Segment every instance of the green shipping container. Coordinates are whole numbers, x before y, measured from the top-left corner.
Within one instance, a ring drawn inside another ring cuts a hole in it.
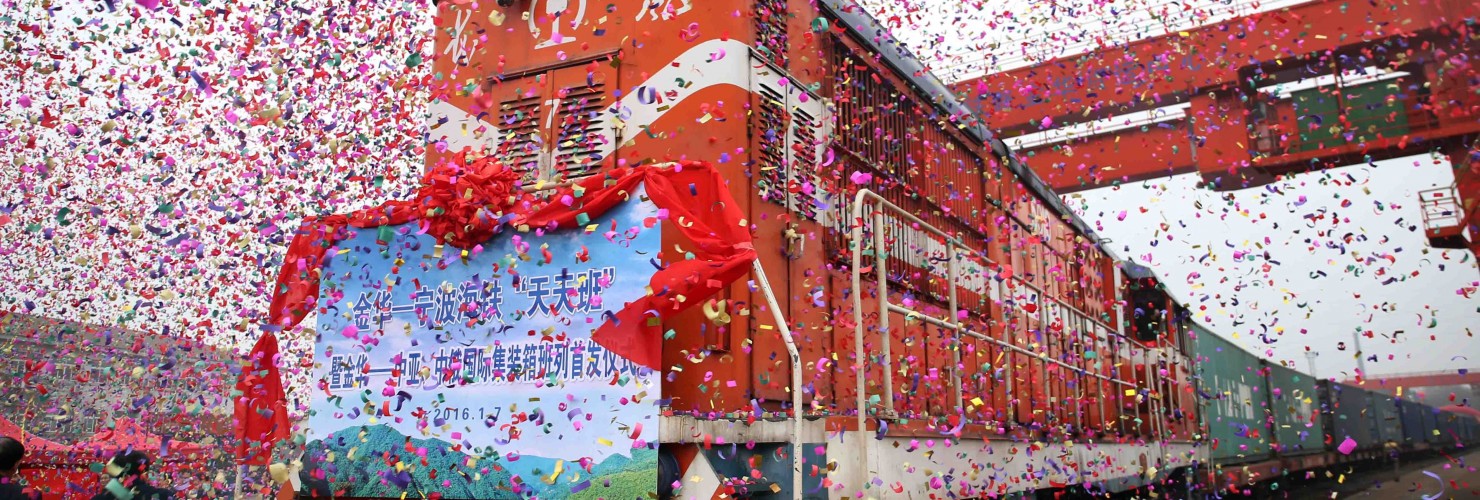
[[[1282,455],[1297,455],[1324,451],[1324,431],[1319,412],[1319,396],[1314,379],[1308,375],[1267,361],[1262,361],[1268,373],[1269,396],[1275,421],[1275,445]]]
[[[1297,115],[1299,143],[1296,151],[1307,151],[1367,142],[1382,138],[1399,138],[1410,131],[1403,99],[1398,99],[1399,84],[1391,80],[1346,87],[1339,90],[1335,85],[1294,92],[1291,96]],[[1337,99],[1337,92],[1341,92],[1341,98]],[[1344,113],[1345,123],[1341,120]]]
[[[1260,359],[1197,324],[1193,324],[1193,330],[1197,335],[1195,345],[1196,358],[1194,367],[1198,377],[1199,398],[1208,430],[1208,445],[1211,449],[1211,459],[1218,464],[1233,464],[1259,461],[1272,457],[1270,437],[1271,431],[1266,424],[1266,413],[1268,406],[1267,380],[1261,373]]]

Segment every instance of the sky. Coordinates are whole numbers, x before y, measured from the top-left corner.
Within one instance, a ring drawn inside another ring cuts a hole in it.
[[[1308,372],[1306,350],[1317,352],[1316,376],[1347,379],[1356,374],[1352,332],[1373,333],[1361,340],[1372,375],[1480,367],[1474,335],[1480,331],[1480,272],[1470,251],[1430,248],[1423,233],[1417,191],[1452,184],[1453,175],[1447,158],[1419,155],[1302,174],[1265,187],[1219,192],[1195,187],[1200,178],[1195,173],[1080,192],[1063,197],[1073,210],[1094,227],[1119,256],[1153,268],[1171,293],[1194,311],[1194,319],[1252,352]]]
[[[49,2],[0,0],[7,46],[0,59],[0,179],[0,209],[0,308],[204,339],[221,346],[250,347],[288,240],[304,216],[347,212],[400,198],[420,181],[425,94],[406,82],[428,71],[428,65],[408,66],[409,55],[430,52],[430,29],[429,2],[295,3],[291,9],[269,0],[235,1],[228,10],[221,2],[176,2],[153,11],[135,2]]]

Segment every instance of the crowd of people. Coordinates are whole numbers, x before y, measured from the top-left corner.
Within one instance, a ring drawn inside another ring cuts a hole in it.
[[[170,488],[157,486],[149,482],[149,474],[155,461],[147,454],[139,450],[125,449],[115,453],[101,468],[104,479],[103,486],[92,496],[92,500],[175,500],[176,492]],[[42,493],[24,483],[20,473],[27,454],[26,448],[20,440],[4,435],[0,440],[0,500],[41,500]],[[333,499],[333,490],[328,482],[309,473],[310,469],[297,466],[297,477],[293,477],[294,468],[279,464],[270,469],[273,480],[280,486],[276,498],[285,500],[302,498],[323,499]]]
[[[32,499],[39,498],[39,494],[22,485],[19,476],[19,469],[25,454],[25,447],[20,441],[8,436],[0,437],[0,500],[17,499]]]
[[[137,450],[120,450],[103,465],[103,473],[108,477],[103,487],[93,496],[93,500],[174,500],[173,490],[148,484],[147,475],[153,460],[145,453]],[[22,483],[19,472],[26,454],[24,444],[11,436],[0,437],[0,500],[39,500],[42,494]]]

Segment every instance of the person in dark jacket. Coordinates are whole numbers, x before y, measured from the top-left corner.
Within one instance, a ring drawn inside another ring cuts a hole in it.
[[[18,473],[20,465],[26,453],[24,446],[20,441],[8,436],[0,437],[0,500],[40,500],[40,494],[22,485],[20,481]]]
[[[326,480],[315,477],[315,473],[307,469],[299,471],[300,487],[296,494],[296,498],[301,499],[316,499],[333,500],[334,496],[333,489],[330,483]]]
[[[142,452],[134,450],[121,450],[103,468],[109,479],[102,490],[92,500],[174,500],[173,491],[149,485],[144,476],[152,463],[151,459]]]

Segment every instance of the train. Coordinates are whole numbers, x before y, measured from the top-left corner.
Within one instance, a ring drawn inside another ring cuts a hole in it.
[[[440,2],[427,162],[492,154],[517,170],[534,190],[564,185],[619,167],[684,160],[708,161],[724,176],[754,235],[762,276],[740,280],[703,307],[663,318],[660,494],[681,498],[745,497],[758,492],[781,498],[887,498],[982,497],[1082,487],[1107,493],[1184,480],[1197,462],[1197,411],[1188,346],[1166,293],[1107,249],[1098,236],[881,24],[852,1],[613,0],[608,2],[519,0],[505,3]],[[772,306],[786,318],[790,339],[769,315]],[[685,245],[664,231],[664,249]],[[780,300],[767,307],[762,282]]]
[[[664,320],[661,444],[660,493],[670,497],[925,498],[1154,490],[1175,495],[1252,483],[1258,475],[1236,477],[1238,466],[1279,460],[1289,472],[1378,456],[1389,439],[1408,450],[1451,445],[1430,430],[1442,419],[1460,443],[1469,441],[1475,422],[1309,376],[1244,354],[1235,358],[1206,354],[1221,340],[1196,324],[1149,270],[1121,258],[989,129],[988,123],[861,7],[850,0],[686,1],[613,0],[599,9],[578,1],[520,0],[501,5],[442,2],[434,72],[443,80],[433,92],[430,164],[450,153],[504,157],[534,185],[563,185],[615,167],[680,160],[711,161],[724,176],[751,225],[765,283],[776,292],[792,338],[758,312],[764,299],[754,280],[733,286],[717,299],[721,316],[694,310]],[[1362,396],[1375,408],[1387,401],[1399,420],[1373,420],[1366,435]],[[1232,382],[1215,374],[1246,369],[1247,404],[1231,399]],[[1358,444],[1342,453],[1347,434]],[[665,235],[665,249],[683,244]]]
[[[1480,422],[1472,416],[1439,409],[1405,397],[1328,379],[1320,380],[1255,355],[1200,325],[1193,323],[1198,391],[1204,414],[1206,461],[1199,478],[1209,492],[1217,490],[1248,495],[1280,479],[1303,479],[1308,473],[1364,463],[1397,461],[1406,456],[1468,447],[1480,442]]]

